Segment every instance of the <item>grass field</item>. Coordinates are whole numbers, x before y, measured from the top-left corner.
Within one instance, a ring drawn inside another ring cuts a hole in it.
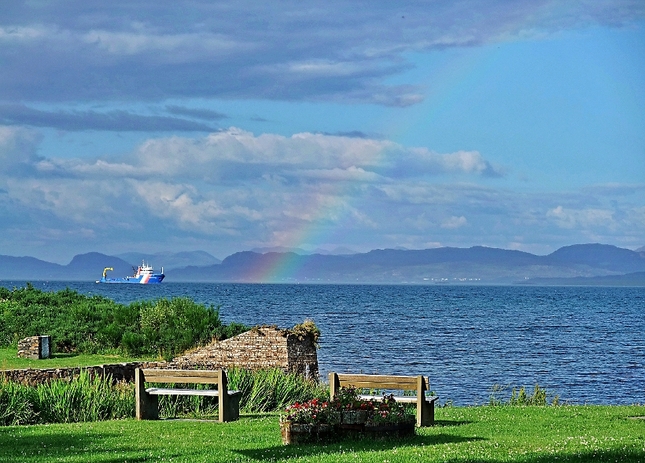
[[[207,421],[168,420],[139,422],[131,420],[59,425],[0,427],[0,461],[11,463],[42,462],[133,462],[156,461],[191,462],[276,461],[311,462],[448,462],[452,463],[473,462],[489,463],[508,462],[541,463],[554,462],[645,462],[645,406],[568,406],[548,407],[481,406],[477,407],[446,407],[437,410],[437,426],[419,429],[414,438],[394,440],[349,440],[324,445],[282,446],[277,415],[246,415],[236,422],[223,424]]]
[[[101,355],[79,354],[72,354],[54,353],[52,358],[38,360],[18,358],[16,349],[8,348],[0,348],[0,370],[34,368],[51,368],[80,367],[107,364],[129,362],[147,360],[157,360],[150,358],[143,359],[139,358],[124,357],[117,355]]]

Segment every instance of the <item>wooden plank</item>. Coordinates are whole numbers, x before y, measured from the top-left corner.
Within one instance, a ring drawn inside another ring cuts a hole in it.
[[[210,389],[206,390],[191,389],[171,388],[149,388],[145,391],[151,395],[175,395],[198,396],[204,396],[219,397],[219,391]],[[230,397],[236,394],[240,391],[235,391],[231,390],[226,392]]]
[[[190,396],[204,396],[219,397],[219,391],[210,389],[208,390],[186,389],[162,388],[149,388],[145,391],[151,395],[167,395]]]
[[[389,382],[359,381],[342,381],[341,379],[340,384],[343,387],[347,387],[352,386],[358,389],[377,389],[400,390],[416,390],[416,388],[404,383]]]
[[[338,374],[339,379],[344,380],[359,380],[368,379],[376,381],[390,382],[397,381],[405,381],[416,382],[417,376],[408,376],[386,375],[376,375],[354,374]]]
[[[208,384],[219,384],[219,374],[221,370],[173,370],[151,369],[142,369],[146,382],[169,383],[179,383]]]
[[[365,375],[343,374],[338,374],[339,385],[344,387],[351,386],[358,388],[372,388],[383,389],[406,390],[417,390],[418,384],[418,376],[404,376],[382,375]],[[428,377],[424,377],[425,389],[429,387]]]

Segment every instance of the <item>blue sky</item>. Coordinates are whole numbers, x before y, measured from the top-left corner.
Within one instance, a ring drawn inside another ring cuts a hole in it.
[[[108,8],[87,2],[5,2],[0,7],[0,254],[32,256],[65,264],[76,254],[92,251],[107,253],[204,250],[220,258],[250,248],[279,246],[331,250],[341,247],[353,249],[491,246],[545,254],[568,244],[598,242],[634,249],[645,246],[645,5],[642,1],[533,1],[337,2],[177,2],[170,5],[136,1],[111,1]]]

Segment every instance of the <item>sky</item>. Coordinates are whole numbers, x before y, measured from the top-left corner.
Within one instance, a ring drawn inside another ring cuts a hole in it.
[[[316,251],[485,246],[519,250],[544,255],[566,245],[597,242],[632,249],[645,246],[645,3],[641,0],[595,0],[273,1],[64,1],[18,0],[0,3],[0,254],[32,257],[64,264],[80,253],[171,252],[204,250],[221,259],[238,251],[279,246]]]

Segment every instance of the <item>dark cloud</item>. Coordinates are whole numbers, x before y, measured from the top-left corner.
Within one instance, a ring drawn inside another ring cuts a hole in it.
[[[355,130],[351,131],[347,131],[331,133],[327,132],[316,132],[322,135],[335,136],[353,138],[360,138],[365,139],[370,138],[374,138],[365,133],[361,131]]]
[[[0,124],[39,127],[48,127],[70,131],[94,130],[113,131],[141,131],[145,132],[154,131],[184,131],[211,132],[217,130],[217,128],[206,124],[185,119],[163,116],[150,116],[137,114],[122,110],[116,110],[105,112],[99,112],[91,110],[85,111],[43,111],[19,104],[2,104],[0,108]]]
[[[166,110],[170,113],[182,116],[187,116],[193,118],[207,120],[211,121],[215,121],[223,119],[228,118],[228,116],[224,114],[214,111],[206,109],[199,109],[183,107],[181,106],[170,105],[166,106]]]
[[[639,0],[620,0],[603,2],[528,0],[512,2],[500,0],[417,2],[353,1],[284,1],[279,3],[251,1],[223,1],[159,2],[115,0],[105,4],[77,0],[65,2],[4,2],[0,8],[0,99],[8,102],[43,101],[50,102],[158,100],[187,97],[230,98],[360,102],[405,107],[423,100],[421,89],[383,84],[386,78],[409,68],[406,53],[475,45],[592,24],[621,25],[645,15],[645,3]],[[96,115],[110,125],[128,114]],[[205,115],[174,113],[204,120],[218,120],[219,114]],[[169,121],[147,118],[148,124],[165,126]]]

